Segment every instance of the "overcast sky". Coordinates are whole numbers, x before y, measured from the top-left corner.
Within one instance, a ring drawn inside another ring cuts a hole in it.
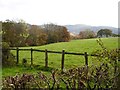
[[[84,24],[96,26],[109,26],[118,27],[118,1],[120,0],[0,0],[0,21],[3,21],[7,19],[13,20],[22,19],[26,21],[27,23],[41,25],[41,24],[50,23],[54,23],[59,25],[74,24]]]

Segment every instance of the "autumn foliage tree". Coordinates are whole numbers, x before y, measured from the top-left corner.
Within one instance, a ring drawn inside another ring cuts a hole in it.
[[[44,29],[48,36],[48,41],[46,42],[51,43],[62,42],[66,42],[70,40],[70,36],[69,32],[68,32],[66,27],[53,24],[45,24],[44,27]]]
[[[46,34],[41,27],[40,27],[36,25],[34,25],[30,26],[30,28],[28,30],[28,36],[26,40],[26,42],[28,45],[29,46],[41,45],[46,44],[47,39],[47,35]]]

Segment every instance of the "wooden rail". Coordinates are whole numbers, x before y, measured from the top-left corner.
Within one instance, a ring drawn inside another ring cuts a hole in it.
[[[33,53],[34,51],[39,52],[44,52],[45,54],[45,67],[48,67],[48,53],[51,53],[62,54],[61,63],[61,71],[63,71],[64,67],[65,54],[74,55],[79,55],[84,56],[85,60],[85,65],[88,66],[88,56],[97,56],[99,55],[91,54],[86,53],[88,52],[82,53],[77,53],[71,52],[67,52],[64,50],[61,51],[63,52],[57,51],[50,51],[46,49],[45,50],[31,49],[33,48],[29,49],[24,49],[16,48],[13,48],[9,49],[6,50],[16,50],[16,64],[19,64],[19,51],[30,51],[31,53],[31,67],[33,64]],[[5,50],[4,48],[3,52]]]

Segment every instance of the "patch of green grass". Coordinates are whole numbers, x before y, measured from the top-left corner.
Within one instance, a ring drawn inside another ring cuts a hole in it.
[[[44,67],[45,59],[45,53],[41,52],[34,52],[33,55],[33,62],[34,66],[32,69],[30,66],[30,51],[20,51],[20,65],[18,66],[11,67],[7,68],[7,67],[2,69],[3,73],[2,71],[3,75],[2,73],[3,76],[15,75],[17,73],[34,73],[42,71],[45,73],[49,74],[52,70],[53,69],[59,69],[60,71],[61,67],[61,59],[62,55],[60,54],[53,54],[49,53],[48,56],[48,64],[49,68],[45,69]],[[97,39],[97,38],[95,39],[87,39],[77,40],[73,40],[69,42],[63,42],[50,44],[41,46],[25,47],[19,47],[22,48],[31,48],[44,50],[46,49],[54,51],[62,51],[63,49],[68,52],[76,52],[81,53],[88,52],[89,54],[96,50],[101,49],[101,48],[96,41]],[[86,63],[85,62],[84,56],[67,55],[65,55],[65,69],[68,69],[74,67],[82,66]],[[102,40],[104,43],[105,47],[107,47],[109,49],[118,48],[118,38],[102,38]],[[28,63],[27,67],[23,67],[21,64],[22,64],[22,59],[25,58],[27,59],[27,65]],[[89,57],[89,65],[93,64],[98,61],[91,61],[91,58],[93,57]],[[12,51],[13,54],[16,55],[16,51]]]

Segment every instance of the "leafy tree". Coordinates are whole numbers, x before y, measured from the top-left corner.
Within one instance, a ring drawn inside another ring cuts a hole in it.
[[[3,41],[8,42],[10,46],[19,46],[23,45],[24,39],[26,38],[27,32],[27,25],[25,24],[26,23],[21,20],[17,22],[8,20],[4,21],[6,22],[2,22],[2,26],[3,28],[2,29]]]
[[[52,43],[57,42],[58,36],[58,34],[57,36],[55,29],[56,31],[56,25],[55,25],[51,23],[52,24],[46,24],[44,25],[44,29],[46,33],[48,36],[47,43]]]
[[[70,33],[68,32],[66,27],[62,26],[61,28],[62,29],[58,31],[60,31],[59,36],[60,36],[60,40],[58,41],[62,42],[66,42],[70,40]]]
[[[15,32],[16,36],[19,36],[17,38],[19,41],[17,46],[25,46],[25,41],[28,35],[27,24],[26,25],[25,21],[21,20],[19,20],[18,23],[15,23],[15,27],[16,33]]]
[[[47,40],[47,36],[45,32],[44,32],[42,28],[36,25],[32,25],[29,30],[28,29],[29,34],[26,40],[26,43],[31,46],[32,45],[41,45],[46,44]]]
[[[53,24],[45,24],[44,27],[44,29],[46,33],[48,36],[48,41],[46,42],[50,43],[63,42],[65,42],[70,40],[70,36],[69,32],[68,32],[66,27]]]
[[[2,38],[4,39],[1,39],[5,42],[7,42],[11,45],[9,46],[14,45],[15,33],[14,35],[15,30],[13,29],[14,25],[14,23],[12,21],[8,20],[4,21],[6,22],[2,22]],[[13,38],[12,39],[12,37],[13,37]]]
[[[100,29],[97,33],[98,38],[99,37],[101,37],[106,36],[104,37],[112,36],[112,31],[109,29]]]

